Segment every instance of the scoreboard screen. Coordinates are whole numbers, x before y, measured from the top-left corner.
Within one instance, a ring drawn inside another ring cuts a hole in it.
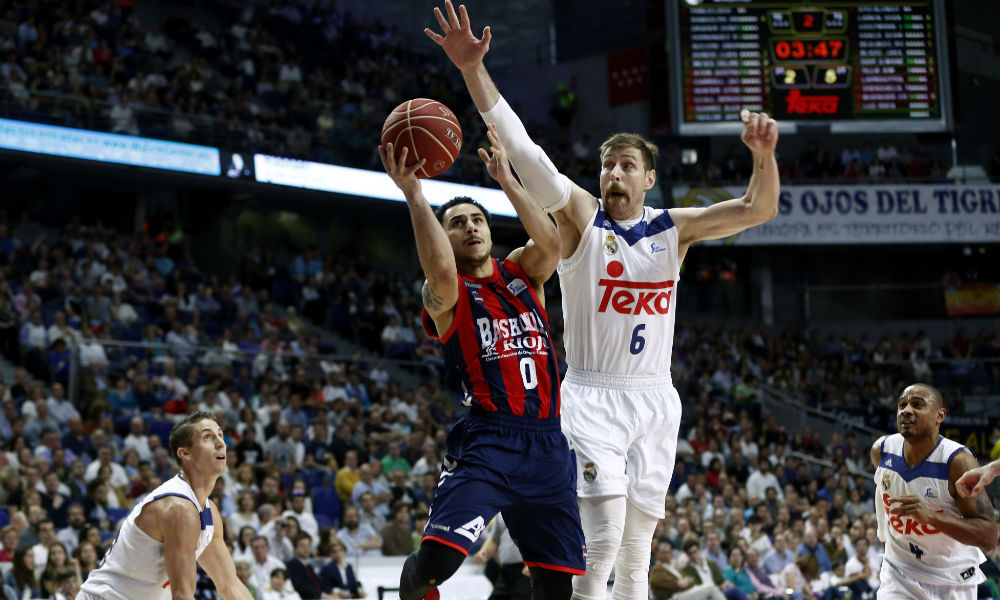
[[[790,1],[738,0],[668,0],[669,41],[672,71],[671,99],[675,130],[682,135],[711,135],[741,131],[738,114],[742,108],[766,112],[779,120],[784,131],[794,131],[798,125],[829,125],[831,132],[945,131],[951,128],[951,115],[944,10],[941,0],[913,0],[908,2],[840,0]]]

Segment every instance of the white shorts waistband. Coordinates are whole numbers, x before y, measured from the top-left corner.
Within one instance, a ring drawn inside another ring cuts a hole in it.
[[[665,375],[624,375],[609,373],[587,371],[569,368],[563,381],[581,385],[623,390],[639,390],[672,387],[672,380],[669,374]]]

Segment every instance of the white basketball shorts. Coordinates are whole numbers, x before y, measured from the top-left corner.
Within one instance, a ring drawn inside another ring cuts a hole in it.
[[[639,509],[657,518],[664,517],[664,504],[675,462],[677,440],[681,416],[680,399],[669,377],[627,377],[569,369],[561,387],[561,415],[562,429],[576,455],[578,471],[578,494],[581,498],[623,495]]]
[[[966,585],[930,584],[915,580],[912,576],[908,576],[904,571],[883,559],[880,571],[880,586],[877,592],[876,600],[975,600],[977,596],[977,585]]]

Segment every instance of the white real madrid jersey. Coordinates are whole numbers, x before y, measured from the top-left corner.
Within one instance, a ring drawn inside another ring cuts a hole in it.
[[[205,507],[199,507],[195,493],[187,481],[177,474],[147,495],[140,503],[134,506],[124,521],[115,540],[97,569],[92,571],[81,587],[81,591],[103,599],[114,600],[169,600],[171,593],[163,555],[163,543],[156,540],[136,526],[135,521],[145,505],[167,496],[179,496],[191,500],[198,509],[201,517],[201,531],[195,553],[196,560],[212,540],[214,529],[210,501],[206,500]]]
[[[924,461],[910,468],[903,458],[903,436],[898,433],[885,437],[881,445],[881,460],[874,476],[877,488],[876,511],[879,538],[885,545],[884,560],[915,580],[933,585],[971,585],[986,581],[978,567],[986,559],[979,548],[964,544],[928,525],[921,524],[909,517],[892,515],[889,511],[894,498],[909,495],[919,495],[937,511],[961,517],[960,512],[949,490],[949,473],[951,461],[957,453],[968,449],[963,445],[941,436],[937,445]]]
[[[572,369],[607,374],[669,377],[675,317],[676,289],[679,277],[678,232],[667,210],[645,208],[638,222],[627,229],[609,218],[600,200],[573,256],[559,261],[558,272],[560,277],[565,328],[564,339],[568,366]]]

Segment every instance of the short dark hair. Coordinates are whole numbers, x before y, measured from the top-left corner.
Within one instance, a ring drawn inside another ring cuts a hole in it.
[[[183,464],[176,452],[181,448],[186,448],[192,446],[194,442],[195,426],[198,422],[208,419],[218,423],[216,415],[206,411],[197,411],[176,424],[171,431],[169,438],[169,445],[170,451],[178,465]]]
[[[312,538],[310,534],[304,531],[301,531],[294,536],[293,545],[298,545],[299,542],[304,539],[309,540],[311,543]]]
[[[686,554],[692,546],[700,546],[700,542],[696,539],[692,537],[687,540],[683,543],[683,550]]]
[[[490,213],[479,203],[470,197],[464,196],[458,196],[449,200],[440,206],[435,211],[435,216],[443,225],[443,219],[446,212],[452,207],[461,204],[471,204],[480,210],[483,214],[486,220],[488,227],[492,225]]]

